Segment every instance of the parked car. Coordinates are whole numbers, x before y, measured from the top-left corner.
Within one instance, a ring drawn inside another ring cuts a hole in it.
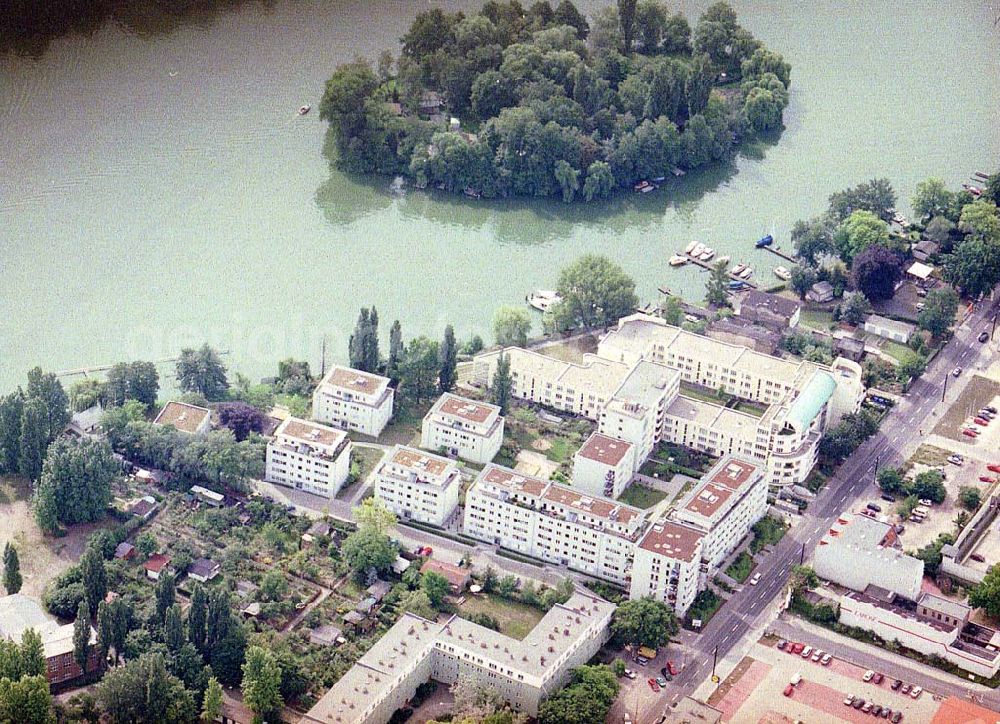
[[[976,562],[985,563],[985,557],[978,553],[972,553],[969,557]]]
[[[796,642],[791,649],[793,653],[797,654],[803,651],[804,644],[800,642]]]
[[[808,659],[810,657],[813,650],[811,646],[805,646],[801,653],[801,657],[804,659]]]
[[[911,698],[915,699],[919,698],[922,693],[923,689],[919,686],[915,686],[912,690],[910,694]]]
[[[630,679],[633,680],[637,678],[637,674],[634,670],[627,668],[625,670],[625,676]]]
[[[793,686],[797,686],[802,681],[801,672],[797,672],[791,676],[790,682]]]
[[[978,436],[978,432],[977,434],[976,431],[968,429],[964,429],[962,432],[963,435],[974,438]]]
[[[952,374],[956,378],[960,376],[963,370],[960,366],[953,369]]]
[[[875,672],[871,670],[867,670],[864,674],[863,677],[863,681],[866,682],[870,682],[874,676]]]
[[[632,724],[632,719],[630,713],[626,711],[623,718],[623,724]]]
[[[882,512],[882,507],[874,503],[867,503],[866,508],[875,512]]]
[[[890,717],[894,711],[890,708],[886,707],[882,709],[881,716],[881,717],[886,719]]]
[[[866,702],[862,708],[863,713],[867,713],[866,714],[871,712],[874,706],[875,705],[871,702]]]
[[[911,685],[907,683],[904,683],[901,688],[900,692],[905,695],[909,694],[909,693],[911,689]]]
[[[985,331],[982,331],[978,336],[978,340],[980,343],[984,343],[988,341],[989,339],[989,333]]]
[[[984,408],[994,414],[998,414],[998,410],[997,408],[993,406],[987,405],[988,406],[984,406]]]
[[[782,694],[786,697],[791,697],[794,690],[794,686],[791,684],[787,684]]]
[[[780,639],[777,643],[776,645],[779,650],[784,650],[788,642],[784,639]]]
[[[956,454],[948,456],[947,461],[952,464],[961,467],[964,461],[963,456]],[[996,471],[1000,473],[1000,470]]]
[[[827,666],[831,663],[832,659],[831,655],[829,654],[824,654],[821,659],[821,663],[823,666]]]
[[[647,683],[652,691],[659,692],[660,688],[656,681],[652,678],[647,679]]]
[[[984,475],[978,477],[981,482],[991,483],[995,482],[995,479],[992,477]]]
[[[987,464],[987,469],[992,472],[1000,473],[1000,464],[989,464],[988,466]]]
[[[676,676],[678,674],[678,670],[673,661],[667,661],[666,667],[670,675]]]
[[[854,700],[852,705],[854,709],[859,710],[864,706],[866,702],[863,698],[858,698]]]
[[[748,583],[752,586],[756,586],[759,582],[761,578],[761,574],[758,572],[753,575]]]
[[[987,419],[980,417],[975,417],[973,420],[974,423],[981,426],[988,426],[989,422]]]
[[[877,684],[881,684],[882,683],[884,679],[884,675],[881,673],[876,673],[874,677],[873,678],[873,683]]]
[[[892,683],[891,688],[893,691],[897,690],[901,687],[903,682],[901,680],[897,679]]]
[[[920,505],[929,507],[935,504],[929,499],[919,499],[918,501]]]
[[[656,678],[656,682],[660,687],[665,688],[667,684],[667,681],[665,677],[661,676],[660,676]]]
[[[893,715],[892,720],[893,724],[898,724],[902,721],[903,716],[902,712],[898,711]]]
[[[874,716],[880,716],[882,709],[883,708],[879,705],[875,705],[870,713]]]
[[[645,657],[641,656],[637,656],[636,661],[639,665],[644,666],[648,663],[649,660]]]
[[[991,420],[995,417],[995,414],[990,412],[984,408],[981,408],[977,413],[978,416]]]
[[[850,694],[843,701],[844,705],[848,706],[852,705],[855,699],[854,695]]]

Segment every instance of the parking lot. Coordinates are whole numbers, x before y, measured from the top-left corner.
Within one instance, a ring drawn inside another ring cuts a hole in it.
[[[665,689],[654,690],[648,683],[649,678],[655,678],[661,675],[661,669],[667,666],[668,661],[672,662],[678,672],[687,662],[684,649],[680,644],[672,643],[659,650],[656,658],[643,665],[633,660],[627,652],[618,652],[616,656],[624,661],[629,669],[635,672],[635,679],[624,677],[619,680],[620,687],[619,694],[608,715],[607,722],[623,722],[626,712],[635,724],[650,724],[659,720],[667,703],[677,692],[669,682]]]
[[[974,424],[970,427],[980,429],[980,436],[973,438],[963,435],[961,430],[968,426],[964,424],[980,409],[988,405],[1000,408],[1000,383],[986,377],[976,374],[968,382],[962,393],[940,420],[933,430],[934,434],[959,442],[963,448],[981,448],[985,450],[996,450],[1000,439],[1000,418],[985,428]]]
[[[861,723],[873,721],[873,715],[843,704],[846,697],[855,696],[902,713],[902,722],[930,722],[940,706],[940,697],[925,691],[916,699],[891,689],[894,680],[886,678],[879,684],[862,681],[866,669],[833,657],[828,667],[776,648],[773,639],[761,639],[769,643],[758,642],[733,674],[734,681],[727,680],[708,703],[723,711],[723,721],[748,722],[798,720],[807,722],[836,720]],[[793,688],[789,697],[783,694],[796,673],[802,680]]]

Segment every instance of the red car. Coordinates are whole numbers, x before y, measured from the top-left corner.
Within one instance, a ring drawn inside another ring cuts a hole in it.
[[[667,661],[666,667],[672,676],[675,676],[679,673],[675,665],[672,661]]]
[[[978,436],[978,434],[975,430],[967,429],[962,430],[962,434],[968,437],[974,438]]]
[[[794,690],[794,688],[792,684],[788,684],[784,690],[784,696],[789,697],[791,697]]]
[[[987,476],[983,475],[985,476],[979,476],[979,480],[986,483],[991,483],[995,482],[995,479],[991,477]]]
[[[804,647],[803,643],[798,642],[793,645],[792,649],[792,653],[796,654],[800,654]]]
[[[660,688],[656,681],[652,678],[648,678],[647,682],[650,688],[655,692],[659,692]]]
[[[993,472],[1000,473],[1000,464],[991,464],[986,466],[988,470]]]
[[[984,418],[979,417],[975,417],[974,420],[975,423],[981,426],[988,426],[989,422],[989,421]]]

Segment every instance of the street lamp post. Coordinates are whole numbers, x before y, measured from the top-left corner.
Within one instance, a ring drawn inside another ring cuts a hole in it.
[[[944,402],[947,389],[948,381],[948,373],[946,373],[944,377],[944,381],[943,385],[941,401]]]
[[[873,475],[873,483],[877,484],[877,477],[880,461],[880,456],[876,456],[875,461]]]

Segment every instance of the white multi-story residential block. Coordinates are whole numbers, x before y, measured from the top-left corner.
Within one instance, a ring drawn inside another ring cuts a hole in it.
[[[635,448],[631,443],[594,432],[587,440],[574,456],[573,475],[573,486],[589,495],[617,498],[631,481],[636,465]]]
[[[463,528],[465,534],[483,541],[560,565],[627,587],[635,544],[647,526],[641,510],[606,498],[581,494],[578,490],[522,474],[510,469],[491,464],[484,468],[466,494]]]
[[[461,476],[459,467],[452,460],[397,444],[383,459],[374,472],[375,494],[400,517],[434,525],[441,526],[450,518],[458,504],[461,490]]]
[[[728,555],[733,552],[750,531],[751,527],[766,514],[768,488],[763,469],[747,461],[731,457],[725,457],[712,467],[678,505],[674,515],[678,521],[692,525],[704,532],[702,559],[710,573],[719,566]]]
[[[677,371],[653,362],[641,360],[631,368],[611,399],[599,414],[598,431],[605,435],[631,442],[636,448],[636,468],[648,458],[663,435],[663,424],[669,403],[678,396],[680,375]]]
[[[861,369],[855,362],[840,357],[830,366],[778,358],[672,327],[659,318],[639,313],[623,319],[599,344],[597,356],[584,354],[583,364],[573,364],[517,348],[505,350],[511,362],[513,396],[597,420],[600,432],[626,440],[636,446],[636,462],[639,466],[652,449],[648,430],[655,429],[657,438],[720,455],[735,455],[764,463],[769,485],[780,486],[803,482],[815,464],[822,433],[844,415],[858,409],[864,397]],[[679,387],[680,381],[724,392],[757,404],[742,411],[686,396]],[[482,386],[490,383],[500,351],[476,356],[473,381]]]
[[[683,617],[692,604],[702,585],[703,577],[702,565],[704,533],[692,526],[669,520],[661,520],[651,526],[636,546],[631,577],[630,595],[632,599],[651,597],[672,607],[678,616]]]
[[[160,411],[155,419],[154,424],[174,427],[179,431],[191,434],[207,434],[211,429],[211,411],[207,408],[176,401],[169,401]]]
[[[586,592],[576,591],[565,604],[555,605],[522,641],[455,616],[442,623],[431,622],[407,612],[340,679],[307,714],[308,721],[332,724],[383,724],[414,695],[417,686],[431,679],[451,685],[460,678],[469,679],[496,692],[514,707],[536,717],[540,702],[565,684],[573,668],[587,662],[607,642],[614,605]]]
[[[341,366],[334,366],[326,375],[314,391],[312,416],[315,420],[374,437],[380,435],[392,416],[394,395],[389,378]]]
[[[857,591],[864,592],[870,584],[912,600],[916,600],[920,593],[924,569],[924,561],[903,553],[895,526],[868,516],[843,513],[820,541],[815,551],[813,567],[819,577]]]
[[[349,476],[352,444],[344,431],[324,425],[292,417],[283,421],[275,431],[272,441],[267,444],[265,475],[267,481],[285,485],[330,498],[337,494]]]
[[[447,454],[457,456],[475,463],[484,464],[493,460],[503,444],[504,419],[498,406],[472,400],[445,392],[437,401],[424,418],[422,424],[421,447],[431,450],[442,450]]]

